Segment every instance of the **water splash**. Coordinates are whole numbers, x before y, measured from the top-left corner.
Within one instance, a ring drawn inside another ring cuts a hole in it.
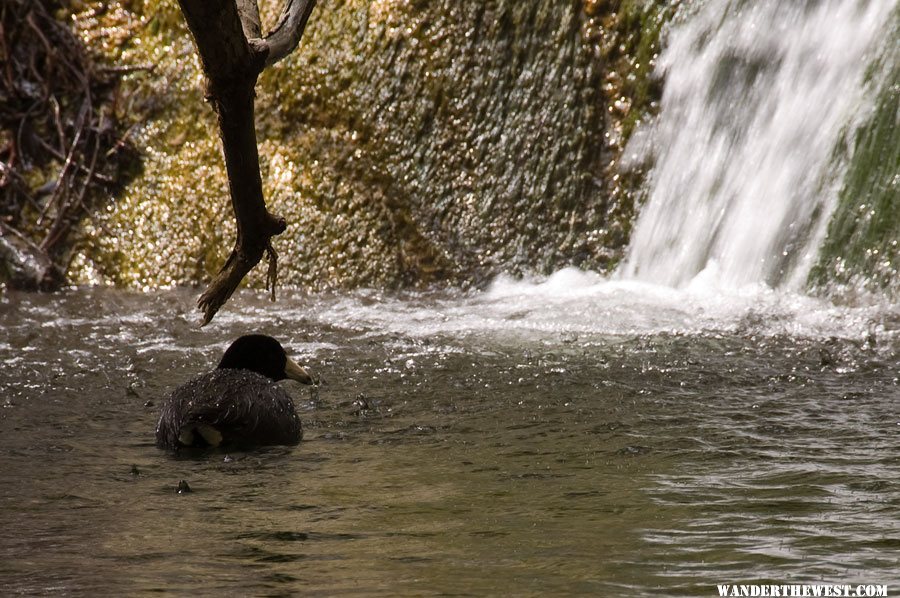
[[[865,116],[873,100],[865,85],[866,69],[884,38],[881,34],[896,0],[831,0],[812,2],[710,0],[673,31],[658,65],[667,79],[659,117],[645,151],[656,153],[648,200],[636,223],[629,255],[620,272],[622,276],[674,286],[686,286],[697,274],[711,267],[723,285],[734,287],[758,283],[795,290],[801,288],[814,261],[836,198],[842,167],[836,150]]]
[[[610,279],[599,274],[566,267],[547,278],[521,279],[499,276],[486,290],[460,294],[434,293],[399,297],[379,295],[373,298],[362,291],[333,300],[324,300],[302,310],[303,317],[324,323],[333,322],[378,335],[385,333],[427,339],[483,337],[493,343],[535,341],[588,343],[612,336],[659,335],[732,335],[823,340],[839,338],[861,343],[874,334],[885,347],[894,347],[900,339],[900,315],[895,307],[878,303],[851,307],[834,305],[826,300],[758,285],[747,285],[739,289],[722,288],[712,276],[698,277],[684,290],[635,280]]]

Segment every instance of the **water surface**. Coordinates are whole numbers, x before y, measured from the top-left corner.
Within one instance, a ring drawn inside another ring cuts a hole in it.
[[[731,295],[669,290],[564,271],[544,282],[499,281],[485,292],[388,295],[364,291],[340,298],[286,293],[274,305],[255,293],[241,293],[207,330],[196,328],[195,291],[177,290],[144,295],[95,288],[48,296],[7,293],[0,297],[0,505],[4,531],[0,544],[0,573],[6,593],[92,595],[170,593],[210,595],[385,595],[486,594],[715,595],[714,583],[737,581],[884,583],[900,588],[900,380],[900,317],[896,306],[836,307],[816,300],[756,290]],[[286,381],[305,423],[305,441],[296,447],[178,459],[155,448],[153,434],[160,401],[170,389],[213,365],[231,339],[250,330],[273,334],[324,380],[317,392]],[[194,492],[174,492],[183,478]]]

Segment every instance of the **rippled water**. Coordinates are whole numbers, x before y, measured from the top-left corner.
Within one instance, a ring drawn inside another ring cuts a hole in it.
[[[0,573],[5,593],[96,595],[158,592],[239,595],[364,594],[486,594],[715,595],[715,582],[772,580],[885,583],[900,588],[900,311],[895,304],[847,308],[757,289],[729,295],[701,290],[672,291],[565,271],[544,282],[499,282],[479,293],[389,296],[367,291],[343,297],[284,295],[273,305],[254,293],[244,293],[206,330],[196,328],[195,291],[176,290],[145,295],[98,289],[50,295],[0,295],[0,423]],[[275,334],[324,380],[317,393],[290,382],[307,434],[298,446],[180,460],[154,448],[153,433],[160,400],[174,386],[211,367],[231,339],[250,330]],[[174,492],[183,478],[194,492]]]

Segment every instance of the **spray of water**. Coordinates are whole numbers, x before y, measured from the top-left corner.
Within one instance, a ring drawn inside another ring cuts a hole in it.
[[[659,121],[647,135],[655,160],[647,202],[636,225],[630,256],[619,273],[610,278],[568,267],[545,279],[519,280],[500,276],[485,292],[398,298],[350,296],[297,310],[305,317],[343,323],[379,335],[387,332],[426,338],[480,336],[587,343],[598,335],[713,334],[772,335],[824,339],[842,337],[864,342],[873,337],[886,347],[900,339],[894,305],[839,306],[799,292],[819,246],[843,174],[839,148],[875,103],[865,86],[866,71],[884,41],[880,34],[898,0],[706,0],[694,14],[688,15],[673,29],[667,49],[659,61],[666,80]]]
[[[835,203],[842,166],[839,149],[865,115],[873,100],[865,85],[866,70],[884,39],[882,31],[897,0],[709,0],[673,30],[659,64],[666,80],[659,118],[643,151],[654,152],[648,199],[636,223],[629,255],[619,272],[620,276],[677,287],[688,285],[701,272],[721,286],[733,288],[760,283],[789,290],[801,288],[814,261]]]

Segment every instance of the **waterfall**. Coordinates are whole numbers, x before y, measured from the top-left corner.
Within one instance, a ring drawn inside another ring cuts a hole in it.
[[[645,135],[637,135],[626,152],[639,158],[649,152],[654,164],[649,177],[646,202],[635,224],[629,253],[618,274],[670,286],[684,286],[703,271],[729,288],[758,283],[791,289],[803,288],[833,210],[855,130],[875,100],[867,84],[867,69],[881,45],[893,42],[883,34],[897,0],[710,0],[673,28],[657,68],[666,80],[658,119]]]

